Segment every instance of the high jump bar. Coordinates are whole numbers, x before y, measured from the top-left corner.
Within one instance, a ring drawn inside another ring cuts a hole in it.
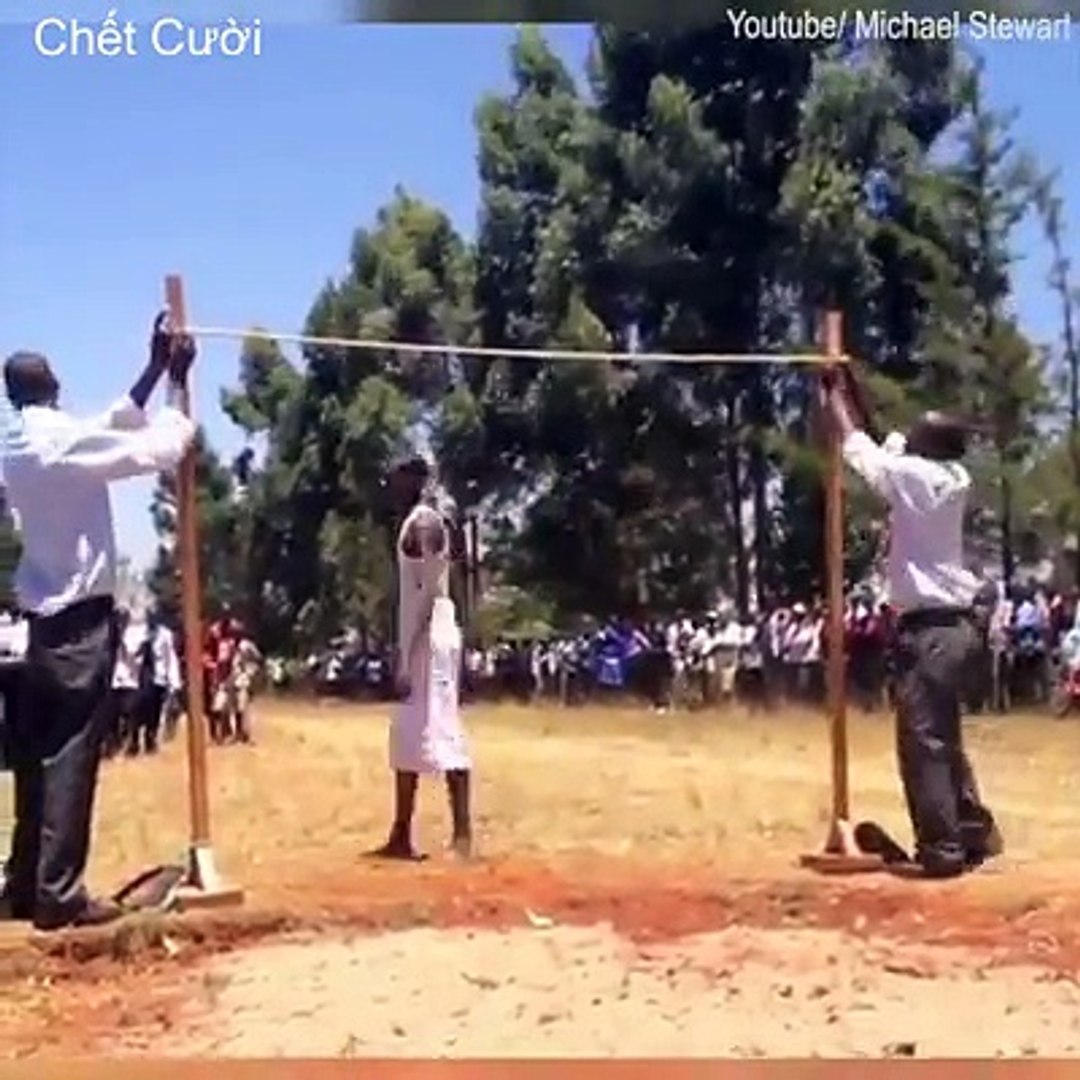
[[[500,358],[543,361],[610,363],[619,362],[673,364],[784,364],[820,366],[833,366],[848,362],[848,356],[811,353],[691,353],[651,352],[633,353],[610,351],[525,348],[402,342],[274,332],[260,328],[245,330],[233,328],[191,325],[182,330],[196,339],[259,340],[291,345],[433,355],[453,354],[458,356],[496,359]]]
[[[845,874],[881,869],[881,858],[860,852],[851,819],[844,644],[844,512],[841,441],[837,427],[823,416],[826,453],[825,478],[825,520],[826,576],[829,612],[828,626],[827,705],[831,771],[829,827],[823,850],[801,856],[801,865],[819,872]],[[589,350],[512,349],[427,343],[419,344],[298,334],[276,334],[262,328],[245,330],[188,324],[182,279],[176,273],[166,277],[165,290],[174,329],[196,338],[271,341],[296,345],[404,353],[566,361],[695,364],[791,364],[817,366],[825,372],[851,360],[843,348],[843,315],[834,309],[826,312],[821,325],[821,353],[771,354],[693,353],[625,353]],[[242,902],[243,891],[223,885],[217,875],[211,847],[207,783],[207,741],[206,721],[199,699],[189,713],[189,762],[192,811],[192,849],[188,891],[195,905]],[[180,578],[189,670],[197,687],[201,682],[201,671],[196,673],[201,652],[202,626],[197,507],[193,450],[188,453],[179,474]],[[191,413],[190,395],[186,395],[187,412]]]

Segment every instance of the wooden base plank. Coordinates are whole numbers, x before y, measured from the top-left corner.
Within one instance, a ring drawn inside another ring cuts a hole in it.
[[[846,875],[865,873],[882,872],[887,868],[883,859],[878,855],[820,852],[801,855],[799,862],[800,866],[821,874]]]
[[[191,886],[180,886],[175,895],[176,909],[181,912],[240,906],[244,903],[245,895],[241,888],[221,885],[211,889],[204,889]]]

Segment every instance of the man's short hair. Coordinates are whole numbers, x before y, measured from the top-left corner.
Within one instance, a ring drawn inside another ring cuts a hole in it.
[[[434,470],[429,460],[422,455],[414,453],[410,453],[401,456],[392,462],[389,471],[390,475],[398,475],[410,477],[422,482],[426,482],[432,478]]]
[[[957,418],[935,411],[924,413],[916,422],[907,438],[907,449],[909,453],[929,459],[947,462],[960,461],[966,454],[970,437],[976,432],[973,426]]]
[[[5,389],[11,405],[17,409],[38,404],[45,404],[55,398],[58,388],[57,382],[47,358],[42,354],[26,350],[13,353],[6,360],[4,366]]]

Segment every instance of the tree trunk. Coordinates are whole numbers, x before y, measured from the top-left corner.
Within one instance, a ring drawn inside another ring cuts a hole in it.
[[[738,434],[737,395],[730,393],[727,402],[727,431],[724,446],[724,454],[734,569],[735,601],[740,617],[745,618],[749,612],[749,574],[745,528],[742,513],[742,476],[740,448]]]
[[[1013,496],[1011,480],[1005,473],[1005,463],[1001,461],[1000,466],[1002,470],[999,508],[1000,526],[1002,578],[1006,589],[1011,589],[1015,575],[1015,556],[1013,532]]]
[[[1053,252],[1053,267],[1051,283],[1061,302],[1062,331],[1069,403],[1069,420],[1068,449],[1075,486],[1080,490],[1080,343],[1076,341],[1075,296],[1069,272],[1069,262],[1065,253],[1062,231],[1061,204],[1054,199],[1045,211],[1045,231]],[[1076,509],[1074,505],[1071,516],[1072,530],[1076,553],[1073,562],[1074,583],[1080,587],[1080,523],[1076,519]]]
[[[471,604],[471,611],[474,619],[479,608],[481,593],[479,571],[479,528],[477,515],[473,512],[467,520],[467,572],[468,588]]]
[[[768,387],[763,385],[759,376],[754,387],[751,400],[753,433],[749,451],[749,476],[752,492],[754,524],[755,593],[758,609],[762,610],[772,598],[775,575],[775,568],[771,557],[772,547],[771,525],[768,502],[769,464],[765,446],[765,432],[770,420],[771,410],[768,399]]]
[[[1065,279],[1062,290],[1064,345],[1068,373],[1069,395],[1069,449],[1075,486],[1080,490],[1080,348],[1076,342],[1072,297]],[[1074,528],[1077,557],[1074,561],[1074,583],[1080,588],[1080,528]]]

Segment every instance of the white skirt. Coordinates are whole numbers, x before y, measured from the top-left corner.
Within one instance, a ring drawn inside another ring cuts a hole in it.
[[[472,766],[461,718],[459,696],[459,675],[462,658],[462,637],[453,603],[448,597],[435,600],[428,639],[416,650],[409,672],[410,694],[398,707],[390,724],[389,765],[393,771],[428,774],[470,770]]]

